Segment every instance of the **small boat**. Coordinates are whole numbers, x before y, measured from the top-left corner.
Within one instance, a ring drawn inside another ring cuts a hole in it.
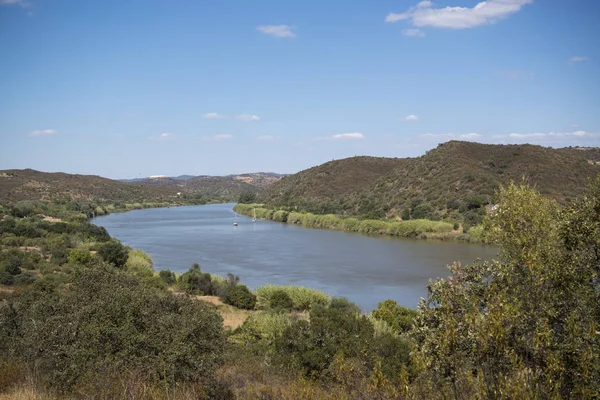
[[[238,226],[237,217],[237,213],[234,213],[234,220],[233,224],[235,228],[236,227]]]
[[[253,214],[254,212],[253,216],[253,220],[251,221],[256,222],[256,215],[255,208],[253,208]]]

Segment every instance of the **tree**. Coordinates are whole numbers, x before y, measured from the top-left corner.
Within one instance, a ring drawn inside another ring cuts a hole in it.
[[[119,242],[115,240],[111,240],[100,247],[98,251],[98,254],[105,262],[113,264],[116,268],[123,268],[127,262],[129,254],[127,248]]]
[[[241,193],[239,197],[238,202],[244,204],[250,204],[254,203],[256,199],[256,195],[255,193],[246,191],[246,192]]]
[[[422,372],[421,378],[440,392],[456,397],[517,398],[591,398],[600,394],[600,337],[597,333],[600,316],[600,297],[597,284],[600,222],[600,179],[597,179],[587,195],[568,209],[561,211],[557,204],[524,185],[511,184],[501,189],[498,198],[499,209],[484,221],[489,237],[502,247],[499,261],[474,263],[466,266],[456,263],[451,268],[452,276],[430,284],[428,298],[419,305],[420,312],[413,333],[417,344],[416,360]]]

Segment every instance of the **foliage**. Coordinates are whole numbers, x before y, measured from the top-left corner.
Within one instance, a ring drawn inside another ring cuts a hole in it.
[[[286,310],[288,311],[294,308],[294,304],[290,296],[285,291],[280,289],[274,292],[271,296],[269,300],[269,307],[274,310]]]
[[[48,384],[66,390],[70,389],[88,374],[97,373],[108,366],[122,372],[136,371],[144,375],[148,381],[161,381],[171,384],[212,377],[222,357],[225,342],[221,317],[207,304],[145,286],[138,278],[113,268],[100,266],[96,268],[80,270],[67,291],[57,290],[54,285],[44,281],[37,283],[31,291],[0,305],[0,355],[20,360],[36,370]]]
[[[418,313],[414,310],[398,305],[396,301],[388,299],[378,304],[378,308],[372,312],[372,316],[376,319],[384,321],[392,328],[394,332],[401,334],[408,332],[412,328],[414,320]]]
[[[186,272],[178,277],[178,283],[180,288],[190,294],[203,295],[218,295],[218,289],[215,284],[213,284],[212,276],[208,273],[202,273],[199,264],[196,263]]]
[[[123,268],[127,261],[129,256],[129,252],[126,247],[122,245],[118,240],[112,240],[99,247],[98,254],[105,262],[109,263],[118,268]]]
[[[246,191],[240,194],[238,201],[239,203],[248,204],[254,203],[254,202],[256,198],[256,193],[252,192]]]
[[[261,311],[251,315],[240,327],[236,329],[230,339],[233,342],[242,345],[249,345],[255,343],[263,343],[269,346],[273,346],[276,340],[280,338],[288,327],[292,325],[293,320],[286,313],[270,312],[265,312]]]
[[[149,255],[138,249],[130,250],[127,260],[125,264],[125,269],[141,277],[146,278],[153,277],[154,275],[153,262]]]
[[[292,301],[294,310],[302,311],[309,310],[318,305],[324,306],[328,305],[330,301],[330,297],[321,291],[304,287],[294,286],[287,286],[265,285],[256,289],[257,301],[257,307],[262,309],[270,307],[271,299],[275,293],[282,291],[286,293]]]
[[[177,279],[175,273],[167,269],[168,270],[160,270],[159,275],[160,279],[168,285],[170,286],[176,283]]]
[[[597,333],[600,319],[600,294],[597,283],[600,248],[597,234],[600,223],[600,179],[584,198],[563,211],[551,200],[524,185],[511,184],[501,190],[498,196],[498,210],[490,216],[486,224],[490,237],[502,247],[501,260],[494,262],[479,262],[466,266],[456,263],[451,268],[452,278],[438,280],[430,285],[428,298],[422,302],[413,334],[417,344],[415,355],[421,372],[419,379],[426,385],[435,386],[440,393],[460,397],[468,393],[489,398],[592,398],[600,395],[600,337]]]
[[[227,288],[221,298],[224,303],[229,304],[235,307],[249,310],[254,309],[256,302],[256,296],[244,285],[240,284],[236,284]]]

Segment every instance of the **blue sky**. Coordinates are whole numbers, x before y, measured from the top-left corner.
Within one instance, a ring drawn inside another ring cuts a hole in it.
[[[600,2],[596,0],[495,0],[381,1],[161,0],[156,1],[0,0],[0,169],[25,168],[126,178],[162,174],[224,174],[263,171],[291,173],[334,159],[357,155],[416,157],[446,140],[457,139],[491,143],[533,143],[547,146],[600,145]]]

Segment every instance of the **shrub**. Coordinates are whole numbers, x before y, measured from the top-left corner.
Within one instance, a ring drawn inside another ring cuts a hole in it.
[[[242,344],[248,344],[262,342],[270,346],[274,344],[276,340],[282,336],[284,331],[292,324],[292,319],[285,313],[262,312],[258,312],[249,317],[240,327],[235,330],[230,340],[235,343]]]
[[[14,276],[11,274],[3,270],[0,270],[0,284],[3,285],[9,286],[13,284],[14,280]]]
[[[173,385],[177,383],[212,377],[222,358],[225,341],[221,318],[210,305],[189,298],[155,290],[144,285],[139,278],[104,266],[91,269],[85,269],[76,275],[68,290],[57,290],[56,286],[45,280],[36,283],[32,290],[0,306],[0,353],[24,362],[35,369],[45,383],[63,390],[69,390],[88,374],[96,374],[107,368],[115,368],[118,372],[133,371],[143,374],[149,382],[162,382]]]
[[[87,266],[91,265],[95,257],[88,250],[81,248],[76,248],[69,251],[68,262],[72,264],[78,264],[82,265]]]
[[[128,249],[118,241],[112,240],[105,244],[100,247],[98,251],[98,255],[105,261],[112,264],[118,268],[123,268],[127,261],[129,254]]]
[[[388,299],[378,304],[378,308],[372,312],[372,316],[375,318],[386,322],[395,332],[400,334],[408,332],[412,327],[415,319],[417,315],[417,311],[398,305],[396,301]]]
[[[229,287],[225,292],[221,299],[225,303],[233,306],[238,308],[252,310],[250,309],[254,309],[256,302],[256,296],[244,285],[240,284],[236,284],[236,285]]]
[[[269,300],[269,308],[277,310],[291,310],[294,305],[292,300],[288,294],[283,290],[276,290],[271,296]]]
[[[167,269],[168,270],[160,270],[159,275],[160,279],[168,285],[170,286],[176,283],[177,279],[175,273]]]
[[[179,277],[178,282],[180,288],[190,294],[203,295],[214,295],[218,293],[212,283],[212,278],[210,274],[206,273],[202,273],[199,265],[196,262],[188,271]]]
[[[125,264],[125,268],[129,271],[141,277],[150,277],[154,276],[153,262],[149,255],[140,250],[136,249],[130,251],[127,260]]]
[[[296,286],[285,286],[265,285],[256,289],[258,308],[268,308],[270,304],[270,300],[274,293],[282,289],[292,299],[294,311],[295,310],[301,311],[308,310],[317,305],[328,306],[331,297],[322,292],[314,289]]]

